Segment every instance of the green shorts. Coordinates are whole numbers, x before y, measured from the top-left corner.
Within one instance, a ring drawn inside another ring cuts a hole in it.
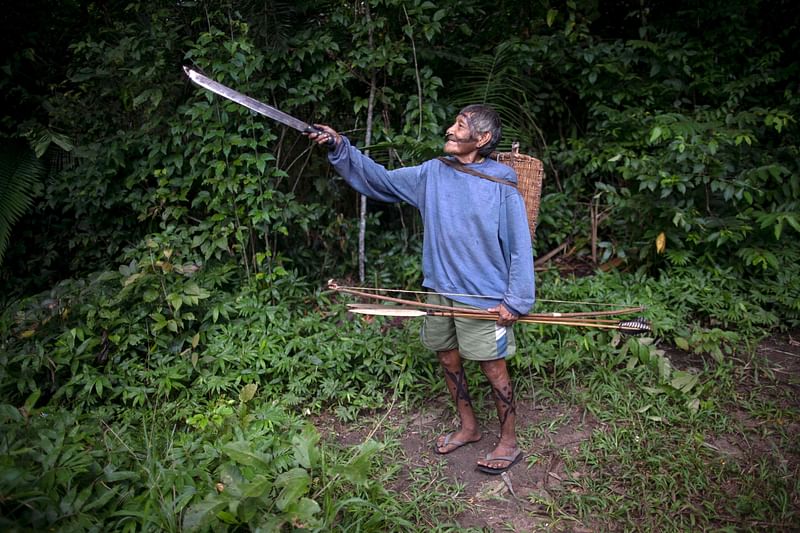
[[[498,326],[495,321],[477,319],[431,316],[426,316],[421,331],[421,338],[423,345],[427,348],[437,352],[458,349],[462,357],[470,360],[485,361],[506,358],[513,356],[516,350],[513,328],[509,327]],[[455,308],[474,309],[478,308],[457,302],[437,294],[431,294],[428,298],[428,303]]]

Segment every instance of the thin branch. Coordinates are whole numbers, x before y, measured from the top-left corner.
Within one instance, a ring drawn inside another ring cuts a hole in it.
[[[417,87],[418,93],[419,115],[419,126],[417,140],[421,139],[422,135],[423,121],[423,97],[416,51],[415,42],[412,31],[409,36],[412,47],[412,53],[414,62]],[[406,9],[403,5],[403,10],[407,20],[409,27],[412,27],[411,22]]]

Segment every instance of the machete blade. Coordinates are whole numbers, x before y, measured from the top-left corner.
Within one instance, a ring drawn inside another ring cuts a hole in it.
[[[211,79],[185,65],[183,68],[186,74],[192,82],[200,87],[210,91],[260,114],[303,133],[321,133],[321,130],[301,120],[253,98],[243,94]]]

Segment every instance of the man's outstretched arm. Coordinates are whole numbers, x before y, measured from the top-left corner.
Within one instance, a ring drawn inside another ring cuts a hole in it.
[[[420,208],[421,199],[424,189],[421,185],[423,181],[421,167],[406,167],[390,171],[362,153],[355,147],[350,144],[349,140],[325,124],[314,124],[322,131],[306,133],[312,141],[329,149],[328,159],[340,176],[357,191],[375,200],[391,203],[403,201]]]

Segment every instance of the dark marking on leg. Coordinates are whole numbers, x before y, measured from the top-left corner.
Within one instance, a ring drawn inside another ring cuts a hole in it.
[[[509,384],[504,387],[504,392],[495,387],[493,389],[497,401],[498,411],[501,427],[504,426],[508,418],[509,414],[515,414],[516,412],[512,387]]]
[[[462,400],[467,403],[467,405],[471,406],[471,398],[468,391],[467,386],[465,372],[463,367],[460,368],[458,372],[451,372],[445,367],[444,369],[447,379],[451,381],[455,386],[456,396],[456,401]]]

